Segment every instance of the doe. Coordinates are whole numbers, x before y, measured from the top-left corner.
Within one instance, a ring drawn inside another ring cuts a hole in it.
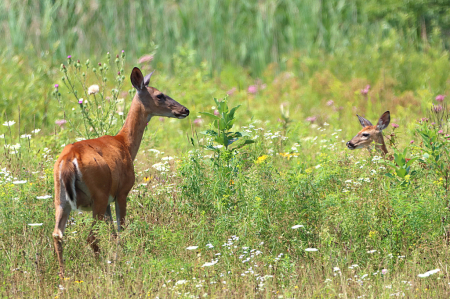
[[[388,152],[384,140],[382,132],[390,123],[390,112],[386,110],[381,116],[378,121],[377,125],[373,125],[370,121],[358,115],[357,116],[361,125],[364,128],[345,145],[351,150],[363,148],[368,148],[370,151],[370,145],[375,142],[375,148],[382,151],[385,156]]]
[[[146,125],[153,116],[159,116],[183,119],[189,115],[189,110],[185,107],[153,87],[148,86],[152,73],[144,77],[138,67],[132,70],[130,78],[132,84],[137,91],[133,99],[128,115],[122,128],[115,137],[107,135],[94,139],[86,140],[67,145],[63,150],[54,167],[54,174],[56,222],[53,234],[54,244],[60,268],[59,277],[64,278],[64,268],[62,239],[70,211],[77,209],[92,211],[94,221],[101,220],[106,216],[111,217],[110,203],[115,202],[116,217],[119,232],[124,224],[126,213],[126,198],[134,184],[135,178],[133,162],[139,149]],[[100,251],[92,229],[87,240],[96,254]]]

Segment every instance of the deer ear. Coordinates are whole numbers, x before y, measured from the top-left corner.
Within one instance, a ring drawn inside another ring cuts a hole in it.
[[[151,73],[145,76],[144,81],[144,86],[148,86],[150,81],[150,79],[152,75],[154,72],[153,70]]]
[[[380,118],[377,124],[377,128],[378,130],[382,130],[386,128],[389,125],[390,121],[390,112],[388,111],[386,111]]]
[[[360,124],[363,126],[361,127],[373,126],[371,122],[363,117],[358,115],[356,116],[358,117]]]
[[[130,78],[131,82],[135,89],[136,89],[139,91],[143,90],[144,88],[144,78],[139,68],[135,67],[134,67],[131,73]]]

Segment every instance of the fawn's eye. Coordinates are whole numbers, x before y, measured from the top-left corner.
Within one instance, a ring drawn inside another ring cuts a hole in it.
[[[158,99],[163,100],[165,98],[164,94],[160,93],[162,94],[158,94],[157,97]]]
[[[365,137],[369,137],[371,135],[368,133],[363,133],[362,135]]]

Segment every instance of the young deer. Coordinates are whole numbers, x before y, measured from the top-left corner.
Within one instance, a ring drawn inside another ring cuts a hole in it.
[[[357,115],[359,121],[363,128],[357,135],[347,142],[347,147],[351,150],[362,148],[368,148],[370,151],[370,145],[374,142],[376,148],[382,151],[385,156],[388,152],[384,140],[382,132],[390,123],[390,112],[386,111],[381,116],[378,121],[377,125],[373,125],[370,121],[361,116]]]
[[[135,178],[133,162],[137,153],[147,124],[153,116],[162,116],[183,119],[189,115],[189,110],[185,107],[153,87],[148,86],[152,73],[144,77],[139,68],[134,67],[130,77],[132,84],[137,91],[132,101],[131,107],[123,127],[115,137],[107,135],[94,139],[86,140],[67,145],[63,150],[54,167],[54,174],[56,221],[55,228],[53,232],[54,244],[60,268],[60,277],[64,278],[64,268],[62,244],[62,240],[69,214],[72,209],[92,210],[94,221],[101,220],[107,215],[111,219],[110,203],[115,202],[116,217],[119,232],[124,224],[126,213],[126,198],[134,184]],[[95,239],[95,234],[92,229],[87,240],[96,254],[100,251]]]

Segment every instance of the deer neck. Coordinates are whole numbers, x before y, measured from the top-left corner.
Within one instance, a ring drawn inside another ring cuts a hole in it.
[[[382,132],[376,135],[378,135],[378,137],[376,141],[376,146],[375,144],[376,149],[380,150],[381,151],[386,155],[388,152],[385,144],[384,139]]]
[[[128,149],[132,159],[134,161],[140,146],[143,136],[146,127],[151,118],[150,114],[145,112],[145,107],[137,97],[137,94],[133,99],[130,109],[124,124],[122,128],[116,136],[121,138],[122,136],[123,142]]]

